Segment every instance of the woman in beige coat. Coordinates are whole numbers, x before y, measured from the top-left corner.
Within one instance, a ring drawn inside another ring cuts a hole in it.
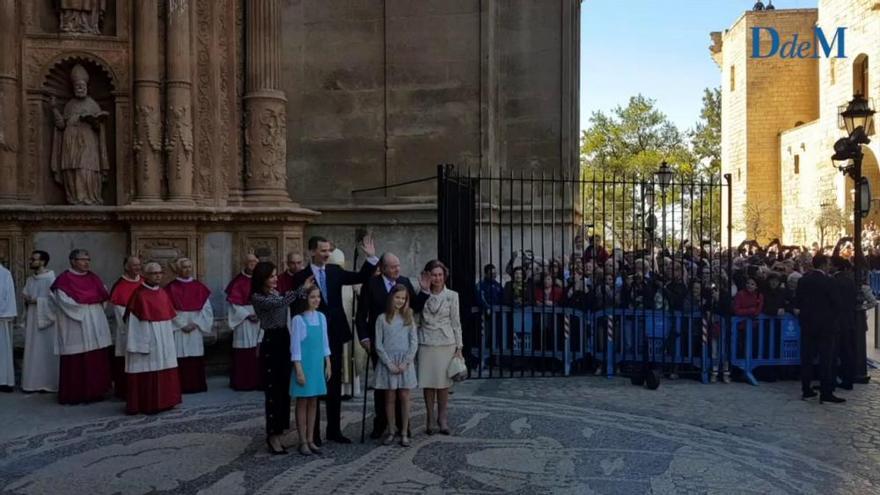
[[[434,433],[433,425],[436,416],[440,434],[450,435],[448,422],[448,406],[449,388],[453,382],[448,376],[447,371],[453,357],[462,357],[462,335],[459,311],[459,299],[457,293],[446,288],[448,269],[440,260],[432,260],[426,266],[422,276],[430,278],[430,296],[423,308],[419,327],[418,376],[419,385],[423,390],[426,407],[426,432],[430,435]],[[434,406],[437,402],[437,416],[434,415]]]

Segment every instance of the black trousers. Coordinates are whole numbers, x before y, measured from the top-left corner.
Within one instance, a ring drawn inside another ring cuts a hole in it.
[[[838,348],[839,361],[840,361],[837,373],[843,385],[852,385],[854,379],[856,367],[856,333],[855,328],[850,326],[842,328]]]
[[[386,390],[374,389],[374,407],[375,411],[373,425],[374,431],[384,432],[387,428],[388,424],[388,420],[385,407]],[[398,433],[402,424],[401,405],[400,401],[395,401],[395,422]],[[374,368],[378,362],[378,356],[375,351],[371,353],[371,362]]]
[[[810,332],[803,332],[801,336],[801,370],[802,392],[806,394],[810,392],[814,373],[813,366],[814,357],[818,354],[820,362],[818,366],[821,395],[826,396],[831,395],[834,389],[834,364],[836,359],[838,335],[832,334],[818,334]]]
[[[341,400],[343,351],[344,343],[337,343],[330,340],[330,349],[331,377],[327,384],[327,394],[325,398],[327,421],[326,433],[327,437],[337,436],[341,435]],[[320,426],[321,418],[320,407],[318,407],[316,417],[314,434],[315,438],[320,438]]]
[[[290,427],[290,387],[291,371],[290,334],[286,327],[271,329],[264,329],[264,335],[260,348],[262,371],[262,380],[265,398],[266,432],[268,436],[281,434]]]

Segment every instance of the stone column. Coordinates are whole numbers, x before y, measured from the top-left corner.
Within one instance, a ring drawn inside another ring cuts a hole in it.
[[[17,200],[17,179],[19,136],[18,127],[20,120],[17,94],[18,88],[17,53],[18,23],[16,17],[16,0],[0,0],[0,54],[0,90],[0,151],[0,201],[4,202]]]
[[[162,157],[162,133],[160,117],[161,112],[158,19],[158,0],[136,0],[134,26],[134,79],[135,113],[135,136],[133,142],[133,150],[135,154],[136,201],[141,202],[161,201]]]
[[[279,204],[289,203],[290,199],[287,190],[286,156],[286,98],[281,88],[281,40],[280,31],[281,9],[279,0],[246,0],[246,38],[245,109],[246,187],[245,196],[248,201]]]
[[[191,0],[167,0],[166,71],[166,96],[167,100],[166,117],[165,150],[167,154],[167,176],[170,201],[192,203],[193,162],[192,72],[191,27]]]

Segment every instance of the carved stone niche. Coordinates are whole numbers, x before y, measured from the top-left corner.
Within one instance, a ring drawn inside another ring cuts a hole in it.
[[[256,228],[252,226],[242,227],[238,229],[234,255],[235,259],[234,268],[239,269],[244,256],[249,253],[253,253],[262,261],[272,261],[281,271],[287,252],[303,253],[303,224],[269,224]]]
[[[131,234],[132,253],[140,253],[142,262],[152,261],[159,262],[165,271],[163,284],[172,280],[175,276],[170,267],[170,263],[183,255],[193,260],[194,265],[198,266],[197,234],[194,228],[169,227],[157,226],[133,226]]]
[[[39,166],[30,173],[39,173],[41,177],[38,182],[43,204],[97,204],[112,205],[117,203],[116,172],[116,152],[117,118],[113,79],[109,72],[96,61],[85,56],[71,56],[59,60],[49,71],[42,84],[40,99],[44,111],[39,113],[39,122],[29,123],[39,127],[41,139],[36,143]],[[95,125],[94,131],[97,141],[99,159],[103,164],[97,166],[105,171],[101,181],[99,202],[86,201],[81,198],[72,198],[65,191],[65,184],[69,185],[72,178],[57,173],[65,153],[69,153],[64,144],[65,134],[69,127],[59,128],[52,104],[54,96],[55,108],[62,117],[66,118],[65,108],[71,100],[76,100],[72,80],[84,72],[88,75],[87,89],[88,97],[96,102],[102,113],[106,112]]]
[[[65,35],[80,36],[84,35],[101,36],[115,36],[117,32],[117,0],[24,0],[23,3],[27,9],[25,18],[26,26],[30,32],[43,33],[61,33]]]

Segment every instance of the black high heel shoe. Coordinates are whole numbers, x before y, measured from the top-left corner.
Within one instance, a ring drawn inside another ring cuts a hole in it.
[[[281,450],[276,450],[267,437],[266,441],[269,452],[273,455],[283,455],[288,453],[286,449],[282,446]]]

